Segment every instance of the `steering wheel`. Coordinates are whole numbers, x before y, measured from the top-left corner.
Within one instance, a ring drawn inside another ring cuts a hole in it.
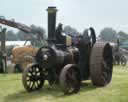
[[[89,44],[87,43],[91,43],[91,47],[92,46],[94,45],[96,41],[96,37],[95,30],[91,27],[88,29],[84,30],[83,35],[83,39],[84,43]]]

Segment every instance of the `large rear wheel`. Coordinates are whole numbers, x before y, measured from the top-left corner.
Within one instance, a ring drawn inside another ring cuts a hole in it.
[[[112,76],[113,66],[112,49],[111,46],[107,43],[106,43],[100,42],[102,43],[97,43],[93,46],[91,54],[90,63],[90,72],[91,78],[93,85],[100,86],[104,86],[108,84],[111,80]]]

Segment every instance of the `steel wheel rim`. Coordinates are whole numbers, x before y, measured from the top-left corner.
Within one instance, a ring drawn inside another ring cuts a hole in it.
[[[67,90],[70,95],[71,93],[75,92],[76,88],[79,88],[80,85],[79,84],[80,77],[79,79],[78,74],[79,76],[78,72],[73,68],[75,67],[72,67],[68,69],[66,75],[66,81],[67,85],[65,86],[67,86]]]

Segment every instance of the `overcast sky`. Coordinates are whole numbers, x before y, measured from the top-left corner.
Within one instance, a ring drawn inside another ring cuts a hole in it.
[[[91,26],[94,27],[98,35],[101,29],[102,29],[105,27],[111,27],[118,31],[121,30],[122,30],[128,33],[128,0],[0,0],[0,15],[3,15],[8,19],[14,18],[16,21],[21,22],[28,25],[34,24],[38,26],[43,26],[41,27],[47,28],[47,14],[46,10],[48,6],[57,6],[58,10],[57,17],[57,23],[60,22],[61,22],[65,25],[71,25],[71,26],[76,28],[79,31],[83,31],[84,28],[87,28]]]

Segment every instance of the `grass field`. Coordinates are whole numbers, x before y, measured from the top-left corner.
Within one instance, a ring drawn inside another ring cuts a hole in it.
[[[116,66],[114,68],[113,78],[112,81],[108,86],[100,88],[93,87],[90,81],[84,81],[79,93],[67,96],[63,94],[58,86],[49,87],[46,83],[44,87],[44,88],[38,91],[29,93],[25,91],[25,90],[22,85],[21,79],[21,75],[19,74],[11,74],[5,75],[7,74],[1,74],[0,77],[0,102],[128,102],[128,66],[124,67]]]

